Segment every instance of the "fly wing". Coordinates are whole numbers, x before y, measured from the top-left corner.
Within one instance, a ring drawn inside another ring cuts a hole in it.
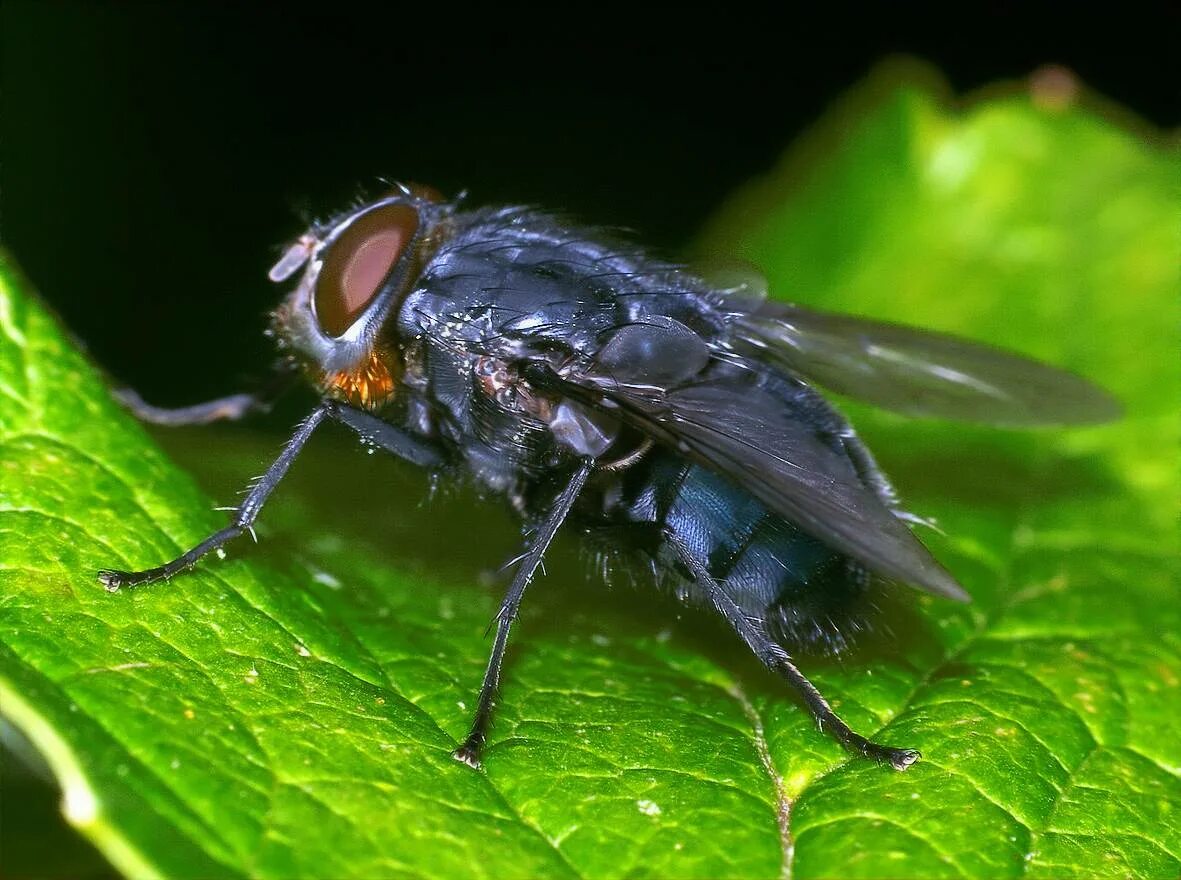
[[[630,384],[600,377],[560,378],[549,372],[539,379],[570,397],[617,413],[622,419],[706,467],[729,477],[774,511],[813,536],[880,573],[928,591],[964,602],[970,597],[947,570],[941,566],[898,517],[860,479],[850,462],[825,445],[805,423],[792,418],[778,398],[749,385],[709,382],[668,390],[654,386]]]
[[[733,320],[739,338],[798,375],[834,391],[910,416],[947,418],[1016,427],[1101,423],[1120,417],[1120,404],[1104,390],[1076,375],[1009,352],[948,335],[899,325],[816,311],[780,303],[760,303],[747,312],[735,313]]]

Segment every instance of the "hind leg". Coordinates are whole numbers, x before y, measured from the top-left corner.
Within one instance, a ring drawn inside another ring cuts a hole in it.
[[[745,614],[692,553],[674,540],[670,539],[680,561],[688,568],[701,591],[711,604],[730,624],[750,649],[768,668],[782,676],[799,694],[821,728],[826,730],[845,746],[873,760],[889,763],[895,770],[904,771],[922,757],[917,750],[892,747],[879,744],[855,732],[835,713],[826,699],[795,665],[785,650],[766,633],[762,621],[753,620]]]

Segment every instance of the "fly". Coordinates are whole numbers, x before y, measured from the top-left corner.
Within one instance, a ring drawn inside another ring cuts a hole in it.
[[[961,602],[969,595],[913,534],[895,491],[851,426],[816,390],[820,386],[902,413],[1021,427],[1105,422],[1120,414],[1116,401],[1082,378],[1026,358],[942,334],[766,301],[747,286],[724,289],[688,271],[537,210],[519,207],[468,209],[425,188],[400,186],[382,197],[315,225],[287,249],[268,275],[276,283],[298,280],[272,317],[282,356],[271,388],[174,410],[156,409],[128,391],[121,398],[141,419],[174,426],[240,418],[267,405],[294,378],[309,381],[322,397],[225,527],[172,561],[143,571],[102,570],[97,577],[110,591],[172,577],[251,528],[268,498],[321,422],[338,420],[372,445],[439,475],[461,472],[509,500],[529,538],[495,620],[495,635],[470,732],[453,756],[477,768],[490,724],[511,624],[556,532],[567,523],[608,553],[623,550],[643,556],[661,584],[688,601],[715,609],[756,656],[796,690],[821,727],[850,749],[902,771],[919,759],[919,751],[874,743],[846,725],[794,663],[788,650],[814,644],[838,650],[863,623],[856,610],[869,593],[892,581]]]

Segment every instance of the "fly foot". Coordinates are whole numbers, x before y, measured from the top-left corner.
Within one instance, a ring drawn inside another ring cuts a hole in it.
[[[118,592],[121,587],[133,584],[132,573],[120,570],[102,569],[97,572],[97,579],[104,587],[109,592]]]
[[[475,769],[480,769],[482,765],[480,757],[483,744],[483,737],[469,736],[465,742],[451,753],[454,759]]]

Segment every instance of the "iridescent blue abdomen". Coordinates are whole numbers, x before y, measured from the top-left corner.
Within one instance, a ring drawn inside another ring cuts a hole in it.
[[[840,650],[862,621],[858,601],[865,594],[869,576],[862,566],[800,530],[724,477],[664,450],[658,450],[624,473],[611,510],[617,533],[631,530],[654,538],[661,534],[675,538],[677,544],[692,554],[750,618],[766,620],[788,648],[803,646],[825,650]],[[663,582],[670,583],[679,595],[690,601],[702,601],[691,573],[668,550],[668,541],[638,539],[629,543],[650,555]]]

